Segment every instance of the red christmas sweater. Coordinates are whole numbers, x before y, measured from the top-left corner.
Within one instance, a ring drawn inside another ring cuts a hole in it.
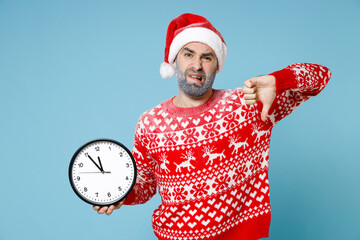
[[[331,73],[326,67],[315,64],[304,63],[291,65],[282,70],[272,73],[276,80],[276,97],[265,122],[261,121],[262,102],[246,106],[242,88],[231,90],[214,90],[213,96],[203,105],[190,108],[180,108],[175,106],[170,99],[147,111],[140,117],[136,129],[133,153],[136,160],[138,172],[135,186],[127,198],[125,204],[130,205],[146,203],[155,193],[157,186],[163,203],[154,211],[152,221],[155,234],[159,239],[188,240],[197,239],[234,239],[251,240],[268,237],[270,222],[270,209],[268,169],[270,138],[273,126],[279,121],[312,96],[317,95],[329,81]]]

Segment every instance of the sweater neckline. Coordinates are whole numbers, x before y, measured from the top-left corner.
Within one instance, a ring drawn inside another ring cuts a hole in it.
[[[169,99],[164,102],[164,106],[169,114],[179,116],[186,116],[197,115],[210,109],[216,104],[218,99],[224,94],[225,90],[221,89],[222,90],[214,89],[213,90],[213,94],[209,99],[208,101],[203,104],[199,106],[186,108],[176,106],[173,104],[173,100],[175,96]]]

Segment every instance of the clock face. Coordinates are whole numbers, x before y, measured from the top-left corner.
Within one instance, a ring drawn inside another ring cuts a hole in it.
[[[135,184],[136,176],[136,166],[135,161],[130,151],[122,144],[113,140],[105,139],[98,139],[85,144],[76,151],[70,163],[69,170],[69,177],[72,188],[79,197],[86,202],[93,205],[103,206],[107,206],[118,202],[125,198]]]

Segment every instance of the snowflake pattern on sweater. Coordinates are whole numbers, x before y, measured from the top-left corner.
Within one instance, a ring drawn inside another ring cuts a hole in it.
[[[127,198],[125,204],[130,205],[146,203],[155,193],[158,186],[163,203],[154,211],[152,221],[155,234],[160,239],[215,239],[227,235],[227,239],[234,239],[235,236],[242,239],[256,239],[268,236],[270,221],[270,208],[268,170],[270,138],[273,126],[312,96],[317,95],[326,85],[330,78],[331,73],[326,67],[315,64],[304,63],[291,65],[272,74],[276,79],[277,94],[265,123],[260,119],[262,104],[246,105],[242,88],[231,90],[214,90],[213,96],[202,106],[191,108],[180,108],[173,105],[170,99],[147,111],[140,117],[136,129],[133,153],[137,164],[138,174],[135,186]]]

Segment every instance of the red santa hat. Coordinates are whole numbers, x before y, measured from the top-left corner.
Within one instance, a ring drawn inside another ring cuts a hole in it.
[[[212,48],[216,55],[218,62],[219,71],[222,70],[226,57],[227,49],[224,39],[218,30],[205,18],[201,16],[189,13],[185,13],[172,20],[169,25],[167,30],[164,62],[161,64],[160,71],[162,78],[171,78],[175,72],[175,65],[174,61],[178,53],[182,48],[182,47],[191,42],[200,42],[205,44]]]

